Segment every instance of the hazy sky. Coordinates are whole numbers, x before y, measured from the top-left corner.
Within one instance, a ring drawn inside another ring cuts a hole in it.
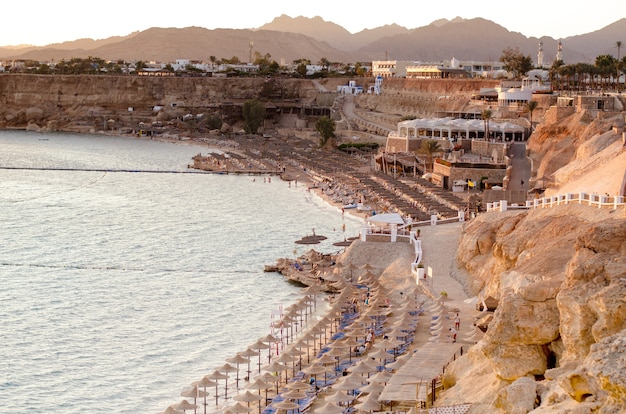
[[[410,1],[382,2],[377,7],[368,7],[366,2],[315,0],[266,1],[254,0],[201,0],[164,1],[116,0],[79,2],[63,0],[51,1],[36,0],[26,1],[3,1],[0,28],[0,46],[21,44],[44,45],[83,38],[101,39],[113,36],[123,36],[152,27],[182,27],[197,26],[209,29],[222,28],[244,29],[260,27],[282,14],[290,16],[320,17],[343,27],[352,33],[394,23],[410,29],[421,27],[441,18],[452,19],[458,16],[469,19],[479,17],[493,21],[511,31],[519,32],[528,37],[550,36],[556,39],[596,31],[626,16],[626,8],[622,0],[606,0],[596,4],[587,0],[522,2],[450,0],[430,2],[417,0]],[[618,39],[626,42],[626,32],[623,39]]]

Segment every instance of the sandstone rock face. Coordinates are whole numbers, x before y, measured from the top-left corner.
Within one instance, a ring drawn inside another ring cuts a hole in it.
[[[72,130],[71,126],[82,125],[99,128],[103,120],[112,119],[121,125],[135,125],[140,121],[149,122],[159,120],[168,120],[188,113],[197,114],[209,111],[216,105],[226,102],[233,103],[258,98],[266,91],[279,88],[282,99],[314,99],[318,88],[309,80],[285,79],[268,88],[265,78],[186,78],[174,77],[162,78],[130,76],[66,75],[0,75],[0,95],[2,99],[0,118],[6,127],[25,128],[29,122],[36,122],[41,128],[48,121],[55,120],[66,130]],[[164,108],[160,113],[152,112],[155,105]],[[328,86],[330,91],[335,91],[336,87],[331,82]]]
[[[492,296],[500,301],[483,339],[449,367],[443,381],[449,387],[437,403],[441,405],[473,402],[471,413],[582,412],[623,412],[626,408],[626,355],[626,219],[623,212],[571,204],[542,210],[486,213],[466,224],[457,255],[457,263],[469,276],[465,287],[471,295]],[[483,384],[479,390],[475,383]]]
[[[621,131],[625,124],[624,113],[610,116],[595,117],[585,111],[580,111],[554,123],[541,123],[528,141],[528,147],[533,163],[533,172],[537,181],[545,180],[549,187],[545,194],[549,195],[570,192],[588,191],[592,188],[599,194],[608,193],[612,195],[622,192],[625,175],[626,152],[621,141]],[[604,180],[596,180],[597,176],[603,176]]]

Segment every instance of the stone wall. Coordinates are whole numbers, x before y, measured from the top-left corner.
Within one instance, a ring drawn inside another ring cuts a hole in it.
[[[448,165],[446,163],[434,162],[433,173],[441,177],[448,177],[445,189],[452,190],[453,182],[458,180],[465,181],[469,179],[477,183],[477,185],[481,182],[481,178],[485,177],[488,179],[496,181],[502,181],[506,175],[506,169],[503,164],[501,169],[494,164],[494,168],[481,168],[459,167],[458,164],[452,163]],[[440,182],[439,185],[444,186],[444,182]]]
[[[471,140],[471,144],[470,153],[484,157],[491,158],[494,150],[498,153],[498,160],[503,160],[506,154],[507,144],[498,142],[494,142],[481,140]]]
[[[545,114],[544,121],[547,124],[555,124],[571,115],[575,112],[575,108],[572,106],[551,106]]]

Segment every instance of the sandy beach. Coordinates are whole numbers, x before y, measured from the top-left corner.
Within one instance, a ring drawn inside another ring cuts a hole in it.
[[[303,290],[303,299],[313,297],[317,300],[328,300],[328,306],[322,306],[310,315],[309,324],[300,326],[300,334],[291,338],[291,344],[276,345],[276,354],[264,368],[269,368],[272,362],[289,366],[287,355],[307,350],[307,359],[299,358],[297,369],[292,369],[293,376],[273,371],[264,371],[241,382],[238,390],[236,384],[230,384],[232,400],[220,403],[213,411],[208,404],[208,412],[238,412],[237,399],[256,390],[248,389],[269,376],[279,377],[284,380],[268,389],[265,402],[253,402],[252,407],[259,406],[259,412],[281,412],[288,407],[289,393],[298,382],[305,392],[297,403],[302,411],[323,413],[341,412],[348,400],[336,405],[345,392],[341,385],[357,364],[372,361],[380,363],[375,370],[389,373],[388,383],[392,383],[403,364],[420,363],[420,350],[431,346],[452,349],[451,357],[457,356],[477,341],[473,338],[474,305],[465,302],[466,296],[461,285],[451,276],[463,223],[419,226],[424,268],[427,276],[419,286],[411,272],[411,263],[415,257],[414,247],[407,242],[392,243],[355,240],[340,254],[333,258],[334,266],[318,268],[314,277],[335,278],[338,291],[331,296],[319,292],[314,285]],[[215,149],[208,148],[205,168],[217,172],[280,178],[295,186],[305,186],[342,212],[362,218],[369,216],[372,212],[353,209],[343,209],[343,199],[359,197],[356,188],[339,181],[328,186],[321,183],[315,172],[287,158],[273,168],[261,156],[251,157],[249,152],[233,142],[220,142]],[[381,352],[376,345],[398,334],[393,327],[402,320],[407,324],[401,337],[403,344],[394,349],[394,355],[384,360],[376,359]],[[322,381],[314,374],[306,373],[321,364],[316,360],[327,353],[335,354],[335,370]],[[329,321],[337,323],[334,333],[330,330],[312,346],[301,342]],[[407,401],[387,401],[379,409],[409,409],[416,404],[414,396]],[[348,332],[364,329],[363,335],[347,345],[343,342],[352,337]],[[457,313],[460,322],[455,342],[450,331],[454,326]],[[327,191],[333,184],[345,194],[344,198],[333,197],[339,191]],[[435,370],[441,374],[448,361],[435,363]],[[370,393],[362,393],[351,404],[360,404]],[[367,316],[375,310],[385,310],[378,319]],[[382,212],[385,206],[372,201],[369,206]],[[275,330],[267,345],[280,340]],[[357,356],[352,354],[352,349],[359,346],[364,348]],[[408,392],[413,396],[415,386],[411,385]],[[414,381],[424,380],[416,372]],[[186,144],[197,145],[196,141],[182,141]],[[373,275],[371,280],[363,279],[366,275]],[[245,354],[248,350],[239,350],[238,355]],[[379,396],[383,389],[377,389],[375,394]],[[370,341],[365,341],[370,330]],[[210,144],[200,143],[199,148]]]

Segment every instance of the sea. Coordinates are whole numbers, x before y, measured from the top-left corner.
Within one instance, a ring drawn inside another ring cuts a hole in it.
[[[272,312],[295,303],[302,296],[302,287],[286,281],[281,274],[264,272],[264,267],[280,258],[300,256],[311,249],[324,253],[338,253],[343,249],[332,244],[358,234],[362,222],[338,210],[301,184],[290,184],[274,177],[213,174],[187,168],[193,155],[213,151],[205,145],[101,135],[0,131],[0,413],[157,413],[182,400],[181,392],[271,331]],[[300,245],[293,242],[314,232],[328,239],[317,245]]]

